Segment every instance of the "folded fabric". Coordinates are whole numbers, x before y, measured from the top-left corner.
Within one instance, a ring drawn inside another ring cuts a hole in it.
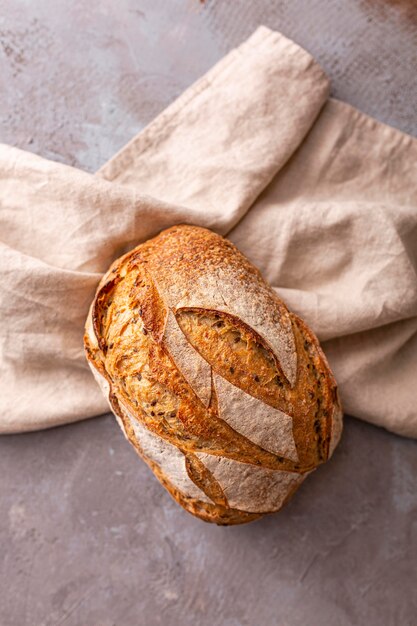
[[[417,436],[417,407],[414,383],[417,377],[417,191],[416,187],[417,141],[362,114],[347,105],[328,98],[328,79],[309,54],[282,36],[263,27],[188,90],[94,176],[7,146],[0,146],[0,378],[2,382],[0,432],[22,432],[83,419],[105,412],[107,407],[87,367],[82,348],[83,324],[98,280],[113,259],[164,228],[182,222],[203,225],[229,237],[253,261],[294,311],[303,317],[318,334],[340,386],[343,404],[347,412],[407,436]]]

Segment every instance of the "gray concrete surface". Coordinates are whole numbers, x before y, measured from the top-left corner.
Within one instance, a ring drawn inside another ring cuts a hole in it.
[[[417,444],[348,418],[344,438],[332,461],[309,478],[293,501],[281,513],[241,528],[216,528],[194,519],[179,508],[134,454],[110,416],[38,433],[0,438],[0,626],[276,626],[415,626],[417,622]],[[311,51],[333,78],[333,94],[396,128],[416,134],[416,4],[414,0],[279,0],[275,2],[171,0],[84,0],[0,0],[0,140],[93,172],[185,88],[261,23],[280,30]]]
[[[246,526],[225,528],[208,525],[191,517],[172,500],[126,442],[111,416],[42,432],[2,438],[0,463],[1,489],[1,626],[157,626],[348,626],[415,626],[417,612],[416,579],[417,541],[416,444],[352,419],[347,422],[344,439],[333,460],[310,477],[290,504],[278,514]]]

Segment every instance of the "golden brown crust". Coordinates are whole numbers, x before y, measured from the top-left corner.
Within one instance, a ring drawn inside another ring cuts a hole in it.
[[[250,513],[234,509],[228,506],[224,495],[217,485],[210,488],[207,484],[207,473],[210,474],[202,465],[199,472],[206,475],[206,477],[201,476],[197,477],[195,470],[198,459],[193,455],[188,455],[186,458],[187,465],[194,469],[189,472],[196,484],[204,484],[208,494],[214,497],[216,504],[212,504],[191,497],[187,497],[177,488],[172,483],[161,470],[157,463],[150,460],[146,455],[141,447],[130,423],[126,418],[115,396],[111,394],[110,399],[112,409],[122,422],[125,435],[141,458],[146,462],[157,478],[175,500],[186,510],[203,521],[215,523],[219,525],[233,525],[245,523],[258,519],[262,514]]]
[[[224,458],[246,476],[256,467],[256,480],[277,475],[271,495],[271,512],[281,506],[297,488],[292,481],[283,478],[307,473],[328,459],[335,415],[340,409],[335,381],[315,336],[297,316],[289,312],[258,272],[228,241],[208,230],[190,226],[177,226],[142,244],[114,263],[100,283],[86,327],[85,344],[88,361],[109,383],[112,408],[124,425],[125,434],[174,498],[185,508],[202,519],[223,524],[241,523],[255,519],[264,513],[252,511],[254,505],[240,496],[243,510],[230,507],[225,492],[232,492],[224,469],[216,479],[204,461],[206,454]],[[174,486],[157,461],[149,459],[123,413],[120,402],[132,417],[168,446],[175,446],[180,471],[196,485],[204,501],[191,497]],[[271,451],[281,449],[270,440],[274,433],[276,415],[276,437],[285,437],[282,454]],[[224,403],[216,394],[234,388],[236,398]],[[228,381],[216,389],[216,381]],[[229,415],[222,415],[221,408],[225,406]]]

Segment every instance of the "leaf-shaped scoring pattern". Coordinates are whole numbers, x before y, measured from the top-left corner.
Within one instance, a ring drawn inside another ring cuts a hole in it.
[[[294,386],[296,381],[297,359],[291,324],[287,311],[283,308],[278,313],[277,306],[268,290],[259,288],[255,293],[250,283],[245,290],[237,289],[235,276],[225,269],[217,267],[215,276],[204,275],[198,279],[192,291],[175,303],[175,308],[196,308],[216,310],[236,317],[251,328],[269,345],[290,385]]]
[[[298,456],[292,430],[292,418],[284,413],[251,396],[218,375],[214,373],[214,381],[218,404],[219,416],[224,420],[235,430],[263,448],[279,456],[283,456],[297,462]]]
[[[222,488],[230,506],[248,512],[258,512],[263,513],[278,510],[284,503],[289,494],[303,481],[307,474],[300,474],[268,469],[204,453],[196,453],[196,455],[211,472]]]
[[[189,342],[179,326],[173,313],[169,309],[164,335],[164,341],[174,362],[196,394],[207,408],[209,404],[211,395],[211,366],[200,355]]]
[[[272,290],[253,270],[246,269],[241,257],[241,267],[232,262],[238,251],[233,251],[232,256],[216,263],[207,259],[203,266],[193,263],[191,259],[186,268],[181,270],[183,257],[192,251],[184,249],[182,256],[173,256],[167,264],[166,272],[160,264],[154,266],[152,256],[147,259],[148,267],[158,291],[168,307],[174,311],[184,308],[199,308],[222,312],[236,317],[255,331],[271,349],[291,387],[296,383],[297,363],[297,356],[289,313],[281,301],[277,298]],[[225,255],[230,253],[227,246],[223,251]]]
[[[188,474],[185,463],[185,456],[178,448],[150,431],[132,415],[129,412],[124,406],[120,404],[120,408],[128,419],[133,429],[136,439],[146,458],[151,461],[157,464],[173,486],[181,491],[185,496],[195,498],[203,502],[212,503],[210,499],[191,479]]]
[[[214,388],[217,397],[218,411],[218,416],[230,425],[233,429],[264,449],[277,455],[282,456],[297,462],[298,457],[292,430],[292,418],[283,412],[246,393],[217,374],[213,373]],[[211,385],[211,367],[187,339],[177,322],[173,313],[169,310],[164,336],[164,340],[175,363],[201,401],[207,407],[210,401]]]
[[[208,503],[213,503],[205,492],[194,483],[189,476],[186,467],[185,460],[185,455],[177,447],[148,430],[139,420],[132,415],[125,405],[120,402],[117,403],[118,408],[129,422],[133,430],[134,436],[137,443],[142,451],[145,458],[157,464],[160,469],[166,476],[170,483],[184,495]],[[109,395],[111,391],[110,385],[103,375],[89,362],[91,370],[120,426],[126,438],[129,438],[122,420],[120,416],[112,405],[109,399]]]
[[[220,523],[240,523],[281,508],[310,471],[329,457],[340,437],[341,413],[334,380],[314,336],[300,320],[296,321],[255,268],[226,240],[207,230],[189,226],[178,226],[141,245],[113,265],[103,279],[87,323],[85,339],[87,358],[124,432],[174,497],[188,510],[203,519]],[[167,390],[175,397],[175,402],[165,402]]]

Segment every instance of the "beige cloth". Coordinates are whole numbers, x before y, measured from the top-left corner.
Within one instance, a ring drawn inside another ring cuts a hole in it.
[[[417,436],[417,187],[416,183],[417,141],[369,118],[345,104],[328,99],[328,79],[307,53],[279,34],[262,27],[246,42],[228,55],[133,140],[94,176],[7,146],[0,146],[0,381],[0,433],[21,432],[84,419],[107,411],[107,406],[86,365],[82,346],[83,324],[99,278],[115,257],[166,227],[181,222],[200,224],[227,235],[260,269],[292,309],[302,316],[318,334],[340,385],[345,411],[404,435]]]

